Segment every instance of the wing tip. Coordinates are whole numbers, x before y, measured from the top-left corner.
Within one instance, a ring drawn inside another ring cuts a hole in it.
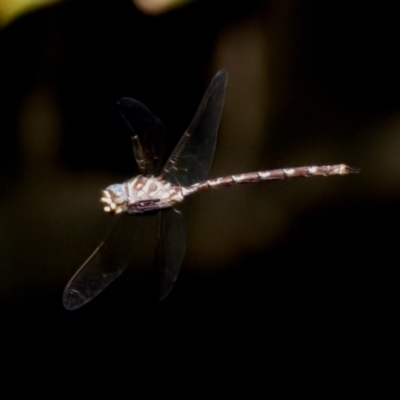
[[[229,73],[227,69],[223,68],[222,68],[217,71],[217,72],[214,76],[213,80],[215,80],[220,79],[225,81],[225,85],[224,83],[225,87],[226,85]]]
[[[85,304],[86,304],[88,300],[86,301],[83,300],[82,297],[78,291],[71,289],[67,286],[64,291],[62,299],[62,301],[64,308],[71,311],[79,308]]]

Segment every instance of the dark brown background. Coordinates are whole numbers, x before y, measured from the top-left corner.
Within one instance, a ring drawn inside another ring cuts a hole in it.
[[[86,331],[98,328],[95,339],[108,348],[123,343],[130,349],[156,348],[162,351],[184,348],[196,355],[202,347],[221,350],[233,357],[250,353],[281,362],[284,354],[298,354],[301,360],[311,357],[317,364],[348,357],[365,364],[378,349],[370,344],[390,334],[396,293],[395,274],[398,262],[397,229],[400,217],[399,130],[398,26],[395,9],[379,3],[360,7],[343,2],[295,1],[247,1],[239,7],[228,1],[198,1],[181,9],[153,18],[135,11],[130,1],[81,1],[67,1],[22,17],[0,31],[2,87],[0,91],[0,179],[0,315],[6,331],[53,329],[52,340],[87,345]],[[187,254],[174,291],[161,305],[148,302],[143,286],[129,270],[100,296],[77,312],[64,311],[61,298],[65,284],[110,228],[112,221],[102,213],[98,199],[100,189],[136,174],[129,139],[116,109],[116,100],[124,95],[139,99],[162,119],[168,130],[170,151],[191,119],[211,76],[222,66],[230,72],[225,110],[214,165],[209,176],[302,165],[345,163],[362,169],[360,175],[274,182],[204,193],[188,200],[184,208],[188,243]]]

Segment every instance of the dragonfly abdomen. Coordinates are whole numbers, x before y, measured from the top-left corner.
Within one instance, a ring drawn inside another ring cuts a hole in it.
[[[183,189],[183,195],[186,196],[199,191],[249,183],[255,183],[263,181],[285,179],[295,177],[329,176],[334,175],[343,175],[357,172],[359,171],[344,164],[336,164],[338,165],[314,166],[307,166],[292,168],[287,168],[264,171],[259,171],[222,177],[205,181],[195,184]]]

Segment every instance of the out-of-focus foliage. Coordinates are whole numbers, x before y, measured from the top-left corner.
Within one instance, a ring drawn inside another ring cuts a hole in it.
[[[136,7],[146,14],[152,15],[156,15],[161,14],[170,10],[178,7],[183,6],[196,0],[132,0]]]
[[[6,25],[23,14],[43,6],[60,2],[60,0],[0,0],[0,27]],[[158,15],[193,2],[194,0],[132,0],[136,7],[146,14],[153,15]]]
[[[5,25],[9,23],[20,15],[33,10],[42,6],[51,4],[61,1],[59,0],[0,0],[0,27]]]

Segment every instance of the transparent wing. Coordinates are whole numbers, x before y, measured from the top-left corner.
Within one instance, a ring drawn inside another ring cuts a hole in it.
[[[161,177],[166,180],[182,186],[188,186],[194,183],[204,180],[207,176],[213,160],[217,138],[224,102],[227,80],[227,72],[221,69],[214,77],[207,90],[202,100],[190,125],[178,143],[165,165],[161,174]]]
[[[146,216],[122,216],[112,231],[71,279],[64,290],[63,301],[65,307],[71,310],[81,307],[100,293],[123,272],[131,262],[141,263],[143,252],[142,239],[149,222]],[[165,180],[185,186],[203,180],[208,174],[214,155],[218,130],[222,113],[226,87],[227,72],[222,70],[215,75],[204,96],[190,125],[165,165],[161,175]],[[165,146],[165,129],[160,120],[146,107],[138,101],[128,98],[123,98],[118,103],[122,116],[132,131],[132,138],[134,154],[141,173],[154,176],[159,170]],[[185,236],[182,215],[171,209],[158,214],[161,219],[155,262],[160,299],[165,298],[173,287],[183,260],[185,249]]]
[[[167,297],[174,285],[184,258],[186,242],[183,218],[181,213],[174,209],[169,209],[162,212],[161,216],[160,233],[155,262],[155,267],[157,286],[160,301]]]
[[[63,298],[63,303],[66,309],[73,310],[79,308],[94,298],[100,293],[123,272],[130,263],[134,262],[138,264],[152,262],[152,257],[150,261],[146,260],[146,252],[150,253],[143,241],[143,236],[147,235],[150,229],[154,238],[157,227],[157,219],[152,216],[134,216],[122,215],[110,233],[105,239],[75,274],[68,283],[64,291]],[[150,251],[152,250],[154,255],[154,246]]]
[[[134,155],[140,171],[144,175],[157,175],[160,171],[165,149],[166,137],[166,132],[163,123],[144,105],[139,101],[129,98],[121,98],[118,103],[122,118],[125,120],[132,133],[131,135]]]

